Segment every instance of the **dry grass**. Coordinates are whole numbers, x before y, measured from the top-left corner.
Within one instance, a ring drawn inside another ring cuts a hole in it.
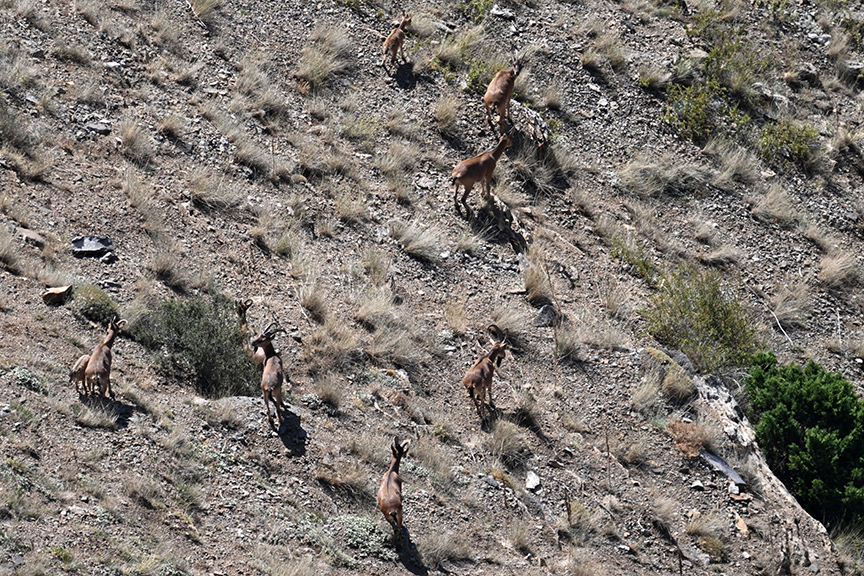
[[[171,139],[177,140],[181,137],[184,129],[185,128],[183,120],[178,116],[174,114],[169,114],[159,119],[156,126],[158,132]]]
[[[665,67],[655,64],[641,64],[638,69],[638,81],[641,87],[647,90],[658,92],[662,92],[666,87],[672,75]]]
[[[785,328],[804,328],[812,309],[810,302],[810,292],[808,284],[804,281],[799,279],[793,279],[779,286],[776,291],[771,301],[773,311],[781,325]]]
[[[740,250],[733,246],[725,245],[718,247],[706,254],[699,256],[699,260],[703,263],[710,266],[721,267],[736,265],[740,262],[743,256]]]
[[[125,122],[120,125],[119,130],[121,142],[121,150],[124,155],[132,161],[142,165],[148,164],[152,159],[154,155],[154,149],[150,139],[146,132],[134,122]]]
[[[347,34],[342,29],[319,26],[313,32],[302,51],[294,74],[296,78],[306,85],[306,92],[313,92],[323,87],[337,75],[346,71],[351,64],[352,47]]]
[[[420,155],[420,150],[415,144],[396,142],[390,146],[389,150],[383,155],[378,157],[376,164],[384,175],[390,177],[397,176],[413,170]]]
[[[14,236],[5,225],[0,225],[0,263],[8,270],[12,273],[17,275],[23,273],[23,261],[19,244]]]
[[[375,286],[380,286],[387,279],[389,272],[391,260],[388,255],[375,246],[372,246],[364,250],[362,257],[362,264],[365,271]]]
[[[359,342],[356,334],[350,325],[333,315],[329,315],[324,324],[320,326],[309,336],[304,340],[304,356],[308,371],[314,375],[329,372],[338,372],[349,365],[360,356]]]
[[[405,110],[397,106],[387,115],[383,125],[385,129],[393,135],[412,140],[421,141],[423,136],[422,130],[416,121],[406,116]]]
[[[316,281],[312,280],[307,282],[300,288],[298,297],[301,305],[308,313],[312,320],[319,324],[324,324],[328,318],[329,310],[329,297],[321,285]]]
[[[426,567],[437,569],[445,561],[451,562],[472,559],[471,547],[468,540],[462,536],[438,529],[417,538],[417,551]]]
[[[81,405],[77,404],[73,405],[72,410],[75,417],[75,421],[82,426],[92,428],[104,428],[112,430],[117,429],[117,416],[115,412],[113,402],[96,399],[89,405]]]
[[[313,391],[321,400],[330,406],[335,410],[338,410],[345,396],[346,386],[346,382],[337,375],[333,373],[326,373],[316,376],[313,382]]]
[[[364,193],[355,191],[345,191],[336,199],[335,206],[335,211],[341,221],[348,223],[358,223],[363,221],[367,215],[367,207]]]
[[[181,257],[176,253],[169,249],[160,249],[153,257],[146,266],[155,276],[167,286],[180,293],[187,293],[191,288],[200,287],[202,284],[194,279],[188,268],[188,264],[183,262]]]
[[[794,207],[799,203],[793,199],[785,189],[777,184],[770,186],[770,187],[766,193],[753,207],[751,211],[754,217],[766,223],[775,223],[783,227],[788,227],[794,224],[799,218]]]
[[[390,235],[401,244],[406,253],[417,259],[431,263],[437,263],[443,250],[438,234],[434,229],[422,227],[413,222],[409,224],[398,220],[392,220],[388,223]]]
[[[620,283],[614,276],[608,275],[604,281],[600,283],[598,291],[599,293],[601,304],[609,313],[611,317],[624,317],[629,311],[627,304],[630,296],[630,292],[628,288]]]
[[[758,159],[749,151],[739,145],[718,138],[711,141],[703,148],[706,154],[713,157],[720,167],[714,179],[714,184],[719,187],[727,189],[736,181],[749,186],[755,184],[760,178]]]
[[[458,114],[461,107],[461,103],[459,99],[453,96],[446,95],[442,95],[436,103],[433,115],[439,132],[445,137],[452,138],[459,135],[458,126]]]
[[[347,463],[341,462],[332,465],[324,464],[319,467],[315,474],[315,478],[321,483],[344,493],[359,501],[370,502],[375,500],[371,489],[368,485],[367,479],[369,475],[363,466],[354,462]]]
[[[518,349],[527,346],[525,327],[528,326],[530,321],[525,313],[518,308],[504,305],[493,310],[490,316],[491,321],[506,333],[507,340],[511,345]]]
[[[628,189],[638,194],[649,196],[655,196],[663,193],[675,195],[685,195],[697,192],[712,180],[711,173],[705,167],[689,162],[670,154],[665,154],[654,160],[644,157],[637,157],[627,163],[618,170],[622,184]]]
[[[488,448],[492,456],[511,468],[519,468],[531,457],[532,451],[522,430],[515,424],[506,420],[497,420],[493,425],[491,437],[488,441]]]
[[[858,283],[860,272],[859,266],[854,255],[848,253],[838,252],[838,253],[827,255],[823,257],[820,263],[820,271],[818,275],[818,280],[823,286],[834,289],[850,288]]]
[[[716,538],[726,535],[727,525],[727,520],[723,517],[722,513],[716,511],[703,514],[698,511],[694,511],[685,529],[686,533],[692,536],[707,536]]]
[[[206,167],[198,167],[192,171],[189,180],[190,199],[200,207],[212,209],[227,209],[239,207],[245,199],[239,184],[215,175]]]

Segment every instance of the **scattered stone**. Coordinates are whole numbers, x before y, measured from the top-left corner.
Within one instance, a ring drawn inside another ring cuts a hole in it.
[[[31,230],[22,227],[18,227],[16,230],[19,235],[23,238],[26,243],[33,245],[40,249],[44,247],[46,243],[45,238],[39,234]]]
[[[494,478],[492,476],[487,474],[488,475],[484,475],[483,480],[485,483],[494,488],[500,488],[501,484]]]
[[[526,489],[530,491],[536,491],[541,485],[541,479],[536,473],[532,471],[528,471],[526,477]]]
[[[115,248],[110,238],[102,236],[77,236],[71,240],[73,255],[80,257],[86,256],[95,257],[100,257],[109,252],[113,252]]]
[[[508,20],[515,20],[515,13],[511,10],[500,7],[498,4],[494,4],[490,10],[490,14],[493,16]]]
[[[85,125],[85,129],[89,130],[96,133],[104,136],[110,134],[111,130],[110,125],[100,122],[90,122]]]
[[[544,304],[531,324],[535,327],[551,327],[559,324],[561,315],[553,304]]]
[[[704,491],[705,488],[703,483],[697,479],[690,486],[691,489],[698,491]]]
[[[50,288],[41,296],[46,305],[61,305],[66,301],[71,294],[73,286],[69,285],[70,286],[65,286]]]
[[[113,264],[119,260],[115,253],[109,252],[100,258],[99,261],[104,264]]]

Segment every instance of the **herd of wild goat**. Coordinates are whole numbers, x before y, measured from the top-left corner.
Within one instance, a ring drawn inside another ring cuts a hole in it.
[[[485,109],[485,120],[492,124],[492,108],[498,111],[501,137],[494,149],[458,163],[451,174],[454,191],[454,203],[460,217],[464,206],[466,218],[473,218],[467,199],[474,185],[479,182],[482,194],[487,200],[491,192],[491,179],[497,163],[506,148],[512,145],[512,120],[510,114],[510,101],[516,79],[523,65],[517,60],[512,67],[500,70],[491,82],[483,98]],[[237,300],[235,307],[241,332],[244,336],[243,350],[255,364],[262,366],[261,388],[268,421],[272,429],[275,425],[269,404],[273,403],[280,428],[283,422],[282,384],[286,380],[281,359],[273,344],[276,334],[287,332],[274,321],[258,334],[248,325],[246,314],[253,300]],[[106,335],[90,354],[81,356],[73,365],[69,377],[81,396],[96,396],[98,387],[98,396],[115,398],[110,381],[113,343],[126,321],[115,318],[109,324]],[[499,367],[508,347],[505,333],[493,324],[488,327],[493,340],[490,350],[481,356],[465,374],[464,384],[480,418],[485,421],[489,408],[495,409],[491,388],[495,365]],[[378,505],[386,520],[393,528],[397,544],[401,543],[403,514],[399,466],[408,449],[409,440],[402,441],[396,436],[391,447],[392,454],[390,466],[382,478],[378,494]],[[396,65],[397,55],[401,54],[403,61],[407,62],[404,53],[405,32],[411,24],[411,16],[403,15],[401,21],[384,40],[382,66],[387,69],[388,54],[392,65]],[[460,200],[458,191],[460,183],[465,188]],[[511,123],[510,131],[505,132],[506,123]]]

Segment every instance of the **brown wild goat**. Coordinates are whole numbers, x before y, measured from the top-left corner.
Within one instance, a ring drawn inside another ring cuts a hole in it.
[[[407,62],[404,51],[405,32],[411,24],[411,17],[404,14],[399,24],[385,39],[383,45],[383,52],[382,67],[387,68],[386,64],[388,53],[391,57],[391,62],[395,67],[396,63],[397,53],[401,53],[403,62]]]
[[[485,419],[485,399],[488,395],[490,408],[495,409],[494,403],[491,392],[492,382],[495,366],[500,366],[501,362],[505,357],[505,352],[508,347],[504,340],[501,330],[494,324],[489,326],[489,331],[502,336],[500,340],[494,341],[492,346],[488,353],[482,355],[466,373],[464,379],[464,383],[481,419]]]
[[[402,458],[406,455],[410,440],[401,442],[397,435],[391,446],[392,457],[389,469],[382,478],[377,497],[379,508],[387,521],[393,528],[395,541],[400,544],[402,540],[403,511],[401,490],[402,486],[402,481],[399,475],[399,466]]]
[[[253,303],[250,298],[245,300],[235,300],[235,309],[238,316],[240,331],[244,334],[243,345],[243,349],[252,361],[256,364],[263,365],[266,359],[264,351],[261,347],[252,347],[247,339],[256,335],[254,331],[247,323],[246,313]]]
[[[107,395],[114,399],[114,394],[110,384],[110,375],[112,360],[112,347],[116,337],[122,327],[126,324],[126,320],[117,320],[116,315],[109,324],[106,335],[100,344],[94,347],[90,354],[81,356],[70,371],[70,382],[74,381],[79,394],[90,395],[95,394],[97,385],[102,396]]]
[[[460,200],[466,211],[466,217],[471,217],[471,210],[467,202],[467,198],[475,183],[480,182],[482,195],[488,200],[491,190],[491,179],[498,161],[506,148],[512,145],[512,139],[507,135],[503,135],[494,149],[471,158],[459,162],[452,171],[451,175],[454,186],[454,202],[457,212],[461,216],[462,212],[460,205],[458,190],[460,183],[464,188],[464,192]]]
[[[499,71],[490,83],[483,98],[485,109],[485,119],[492,125],[492,119],[490,111],[493,108],[497,109],[499,116],[499,127],[503,130],[505,118],[512,123],[510,108],[510,102],[516,79],[521,70],[522,64],[517,60],[512,68],[504,69]]]
[[[274,322],[268,326],[266,330],[250,342],[251,348],[262,348],[265,358],[261,384],[264,402],[267,413],[268,422],[273,426],[273,418],[270,411],[270,400],[276,405],[276,413],[280,427],[283,422],[282,410],[284,406],[282,398],[282,386],[284,379],[284,375],[281,358],[275,350],[272,342],[276,334],[280,332],[285,333],[285,329]]]

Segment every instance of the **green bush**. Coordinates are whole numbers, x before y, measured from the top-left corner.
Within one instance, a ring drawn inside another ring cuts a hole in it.
[[[130,324],[129,332],[136,341],[157,354],[159,366],[167,374],[183,382],[190,382],[198,392],[207,397],[215,398],[232,395],[255,395],[261,377],[242,347],[245,336],[240,331],[231,300],[219,295],[182,300],[166,300],[155,309],[144,314]]]
[[[461,0],[459,9],[463,16],[470,19],[475,23],[480,23],[486,18],[493,4],[493,0]]]
[[[700,269],[690,266],[685,266],[674,272],[667,274],[662,278],[658,291],[649,298],[653,308],[638,311],[648,322],[647,331],[660,342],[683,351],[701,372],[708,373],[720,367],[745,365],[749,357],[760,349],[761,345],[754,324],[754,315],[722,282],[717,271]]]
[[[773,354],[762,353],[753,357],[751,370],[745,384],[750,400],[751,419],[755,422],[756,437],[772,469],[812,516],[831,522],[864,522],[864,402],[858,399],[851,383],[837,373],[829,373],[811,360],[803,369],[798,365],[779,366]]]
[[[819,153],[817,129],[808,124],[800,125],[790,120],[783,120],[779,122],[766,124],[761,130],[758,143],[758,150],[762,158],[781,165],[794,165],[805,169],[811,166]]]
[[[108,294],[98,287],[94,285],[87,284],[75,286],[73,293],[73,297],[72,310],[74,314],[102,325],[106,325],[116,316],[119,318],[120,311],[117,305]]]

